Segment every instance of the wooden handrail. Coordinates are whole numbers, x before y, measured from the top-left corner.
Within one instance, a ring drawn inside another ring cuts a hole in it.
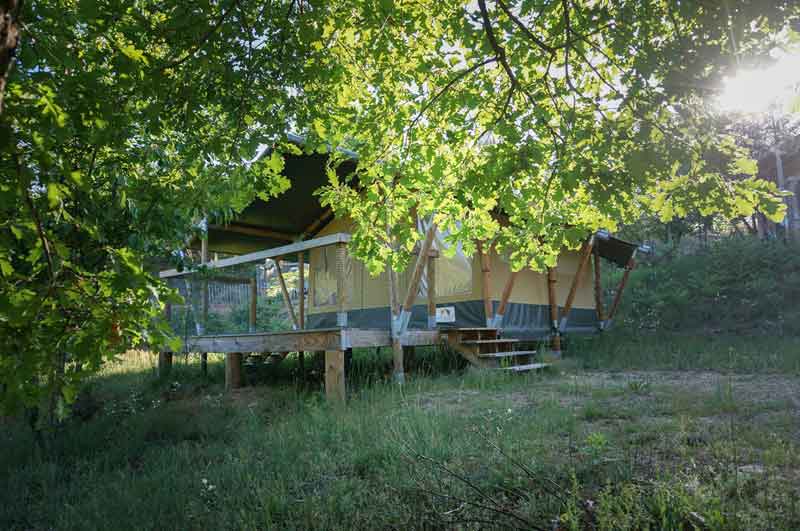
[[[261,262],[267,259],[274,258],[297,253],[315,248],[322,247],[339,243],[348,243],[351,239],[351,235],[347,233],[336,233],[322,237],[273,248],[224,259],[212,261],[203,265],[210,269],[216,269],[249,263]],[[159,277],[163,279],[179,277],[192,274],[197,271],[194,269],[188,269],[180,272],[175,269],[160,271]]]

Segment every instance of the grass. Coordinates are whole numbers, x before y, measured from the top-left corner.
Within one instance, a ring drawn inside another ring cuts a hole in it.
[[[672,338],[670,342],[603,338],[571,344],[572,353],[558,370],[528,375],[491,374],[465,370],[457,357],[436,350],[418,352],[408,383],[401,389],[388,382],[389,352],[357,351],[351,370],[351,395],[346,408],[331,406],[321,398],[319,372],[301,384],[293,358],[276,367],[247,371],[251,386],[226,396],[221,357],[210,356],[208,380],[200,377],[196,359],[177,358],[169,382],[156,379],[154,355],[132,352],[95,379],[80,404],[77,415],[63,426],[46,456],[36,450],[30,430],[9,420],[0,433],[0,529],[309,529],[552,528],[556,519],[562,529],[708,528],[713,529],[800,528],[800,488],[796,392],[798,388],[796,351],[780,341],[769,351],[773,361],[758,363],[745,342],[728,340],[717,346],[692,338]],[[661,370],[690,368],[715,372],[665,372]]]

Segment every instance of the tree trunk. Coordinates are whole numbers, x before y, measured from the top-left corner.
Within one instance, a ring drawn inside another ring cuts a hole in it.
[[[18,13],[20,1],[15,0],[0,0],[0,114],[2,114],[4,96],[7,82],[13,63],[19,38],[18,21]]]

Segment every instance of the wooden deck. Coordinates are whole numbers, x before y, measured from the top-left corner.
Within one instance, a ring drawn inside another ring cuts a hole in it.
[[[333,350],[346,350],[351,348],[388,346],[392,344],[390,331],[385,329],[334,328],[261,333],[249,333],[195,336],[189,337],[182,350],[186,352],[201,353],[248,353],[252,352],[267,353],[276,353]],[[409,346],[433,345],[440,342],[439,330],[410,330],[401,336],[401,345]]]

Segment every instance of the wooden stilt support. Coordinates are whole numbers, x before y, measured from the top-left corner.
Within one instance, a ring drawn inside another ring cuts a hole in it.
[[[556,272],[554,268],[547,268],[548,293],[548,297],[550,309],[551,331],[551,351],[554,356],[561,357],[561,339],[558,326],[558,305],[556,295],[556,282],[557,284]]]
[[[293,324],[293,329],[297,330],[299,328],[299,324],[293,308],[284,277],[280,265],[282,259],[278,258],[274,260],[284,302]]]
[[[491,327],[499,329],[502,328],[502,324],[509,299],[513,289],[518,272],[512,271],[506,282],[497,311],[493,318]]]
[[[563,308],[559,325],[560,332],[565,333],[570,312],[576,295],[581,276],[590,258],[594,243],[594,235],[585,241],[582,247],[579,260],[579,264],[571,285],[568,295]]]
[[[426,261],[428,261],[436,229],[436,224],[432,223],[426,232],[425,237],[421,246],[410,281],[402,309],[400,313],[397,333],[401,335],[406,332],[411,315],[412,308],[417,296],[422,275]]]
[[[298,315],[299,327],[301,330],[305,329],[305,264],[304,260],[305,256],[303,250],[297,254],[298,268],[298,283],[299,305]],[[300,373],[302,378],[305,379],[305,351],[298,351],[298,362]]]
[[[242,367],[243,353],[226,353],[225,368],[225,386],[226,390],[231,390],[240,388],[242,385]]]
[[[208,279],[202,280],[201,307],[202,332],[204,335],[207,327],[209,308],[209,294]],[[209,261],[208,238],[206,234],[201,241],[201,263],[205,264]],[[201,353],[200,357],[201,367],[201,374],[205,377],[208,373],[208,357],[207,353]]]
[[[344,403],[346,399],[345,368],[345,351],[337,350],[335,351],[325,351],[325,387],[327,399],[336,402]]]
[[[477,249],[480,256],[482,276],[482,296],[484,305],[485,319],[487,327],[492,327],[493,321],[493,313],[492,302],[490,296],[490,284],[491,278],[490,257],[484,250],[482,242],[478,241],[477,244]]]
[[[627,283],[630,273],[635,268],[635,261],[632,257],[626,265],[625,270],[618,286],[610,309],[603,328],[610,328],[612,322],[621,300],[622,295]]]
[[[435,257],[429,255],[427,265],[427,291],[428,329],[436,329],[436,303],[435,264],[436,262]]]
[[[254,277],[250,279],[250,296],[249,319],[249,330],[252,334],[256,331],[257,323],[257,308],[258,294],[257,279],[254,275]]]
[[[336,249],[337,279],[337,326],[344,327],[348,326],[345,300],[346,296],[345,281],[347,252],[346,243],[338,243]]]
[[[600,261],[601,259],[595,246],[594,253],[594,282],[595,304],[600,331],[604,328],[605,318],[601,277],[601,265]]]
[[[158,365],[158,375],[160,379],[166,379],[169,375],[171,371],[172,367],[173,359],[173,352],[159,352]]]

